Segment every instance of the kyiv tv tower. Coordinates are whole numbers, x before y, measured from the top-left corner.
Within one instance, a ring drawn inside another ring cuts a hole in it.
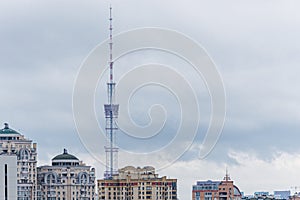
[[[106,170],[104,174],[104,178],[107,179],[112,179],[113,175],[119,174],[118,173],[118,149],[115,144],[116,140],[116,132],[118,128],[116,122],[118,115],[119,105],[115,103],[115,87],[116,83],[114,82],[113,71],[113,64],[114,66],[113,58],[112,53],[113,55],[112,49],[113,51],[113,42],[112,29],[113,31],[112,22],[112,7],[110,7],[110,19],[109,17],[110,24],[109,29],[110,33],[109,44],[109,80],[107,84],[107,88],[108,102],[107,104],[104,104],[104,108],[106,121],[106,138],[107,142],[105,147],[106,159]]]

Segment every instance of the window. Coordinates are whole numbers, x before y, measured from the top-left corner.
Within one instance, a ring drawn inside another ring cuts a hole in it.
[[[30,153],[28,149],[24,148],[20,150],[19,155],[20,160],[28,160],[30,157]]]
[[[5,188],[5,192],[4,197],[5,195],[5,200],[8,200],[8,176],[7,169],[8,167],[6,163],[5,166],[5,182],[4,180],[5,184],[4,182]]]
[[[57,181],[57,177],[55,173],[52,172],[48,174],[45,176],[45,183],[50,184],[56,183]]]

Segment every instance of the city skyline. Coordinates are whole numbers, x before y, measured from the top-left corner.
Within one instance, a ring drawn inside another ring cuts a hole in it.
[[[93,1],[88,3],[49,1],[43,3],[28,0],[15,4],[9,1],[2,1],[0,5],[2,26],[0,34],[0,40],[2,44],[0,57],[2,77],[0,83],[3,96],[0,103],[0,123],[8,122],[11,126],[39,144],[39,165],[45,164],[63,148],[69,149],[89,164],[96,167],[97,178],[101,178],[105,167],[93,158],[85,148],[76,132],[72,111],[72,93],[77,74],[81,64],[94,47],[107,38],[108,28],[108,9],[111,2],[114,8],[114,34],[140,27],[160,27],[178,31],[191,37],[203,46],[216,64],[223,79],[227,97],[227,117],[222,135],[213,151],[203,160],[198,159],[198,152],[203,139],[203,131],[198,135],[192,147],[179,160],[160,172],[183,181],[178,183],[178,193],[180,199],[190,198],[190,186],[197,180],[218,179],[223,176],[227,165],[232,178],[242,191],[248,194],[257,190],[255,180],[260,180],[265,187],[261,190],[288,190],[297,185],[299,173],[297,169],[300,165],[300,149],[297,144],[299,125],[299,113],[297,83],[299,41],[298,41],[300,18],[296,8],[300,3],[293,1],[280,1],[268,2],[252,1],[240,2],[236,1],[218,2],[218,8],[213,2],[203,1],[190,1],[183,3],[179,1],[151,2],[129,1],[124,5],[118,1]],[[204,119],[204,125],[209,115],[209,111],[206,107],[209,97],[203,85],[197,92],[201,113]],[[132,113],[138,114],[142,106],[143,95],[148,99],[147,106],[155,100],[150,98],[154,94],[163,92],[155,87],[154,90],[138,96],[137,107]],[[105,87],[100,81],[96,98],[101,100],[96,109],[98,115],[103,115],[101,99],[105,91]],[[119,63],[125,64],[137,58],[142,62],[149,61],[138,53]],[[139,162],[128,158],[120,160],[120,167],[130,164],[138,166]],[[178,118],[173,118],[167,122],[166,132],[172,132],[172,124],[176,124]],[[137,115],[139,124],[147,124],[148,117]],[[198,83],[192,75],[186,74],[191,80],[192,85]],[[120,78],[123,72],[120,68],[116,75]],[[156,56],[156,60],[163,60],[164,55]],[[156,157],[151,165],[160,164]],[[153,56],[152,52],[146,52],[146,56]],[[165,108],[174,108],[172,103]],[[178,113],[175,107],[171,112]],[[143,152],[143,147],[136,146]],[[170,64],[178,61],[173,59]],[[161,96],[168,99],[170,96]],[[152,149],[156,147],[153,142]],[[162,105],[166,102],[163,98]]]

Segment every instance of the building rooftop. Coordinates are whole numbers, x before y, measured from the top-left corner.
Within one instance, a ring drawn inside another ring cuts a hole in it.
[[[68,155],[67,149],[64,149],[64,150],[63,154],[58,155],[53,158],[52,161],[59,160],[79,160],[78,158],[73,155],[69,154]]]
[[[0,129],[0,134],[19,134],[19,135],[21,134],[16,131],[10,128],[9,129],[9,124],[8,123],[4,123],[4,128],[2,129]]]

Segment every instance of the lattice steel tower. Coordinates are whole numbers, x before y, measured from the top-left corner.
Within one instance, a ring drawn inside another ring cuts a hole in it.
[[[117,165],[118,157],[118,149],[115,144],[116,140],[116,132],[118,128],[116,122],[118,115],[119,105],[115,103],[115,87],[116,83],[114,82],[113,75],[113,63],[114,65],[112,53],[113,48],[113,44],[112,29],[113,31],[112,22],[112,7],[110,7],[110,19],[109,17],[110,24],[109,29],[110,33],[109,44],[109,80],[107,84],[108,103],[104,105],[105,114],[106,122],[106,136],[107,142],[105,147],[106,157],[106,170],[104,174],[105,179],[112,179],[112,176],[118,173],[118,163]]]

